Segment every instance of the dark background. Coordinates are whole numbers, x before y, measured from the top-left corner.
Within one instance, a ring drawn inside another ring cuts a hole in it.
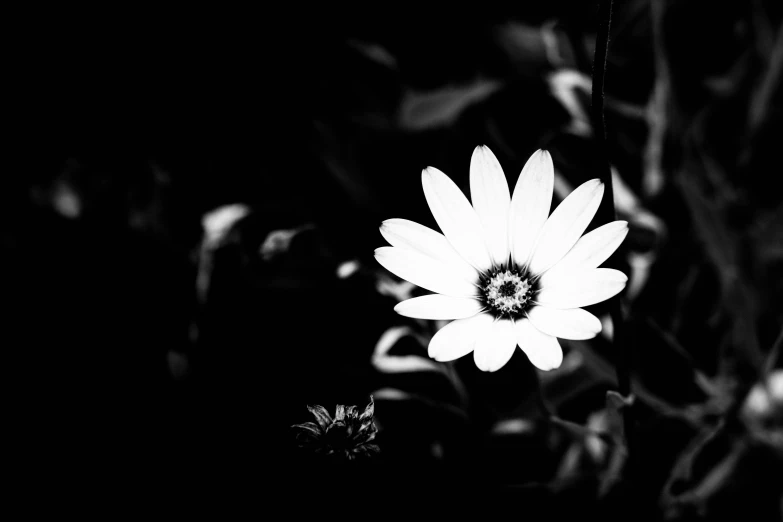
[[[384,218],[403,217],[434,227],[420,187],[420,169],[433,165],[450,175],[466,192],[470,153],[479,143],[491,146],[513,184],[524,162],[537,147],[551,150],[560,177],[573,188],[598,171],[595,143],[578,108],[589,112],[589,90],[552,81],[552,74],[571,70],[589,86],[596,26],[596,4],[565,1],[492,13],[479,9],[430,13],[402,9],[315,12],[298,6],[259,12],[45,12],[10,16],[6,104],[10,136],[0,197],[5,226],[1,234],[9,408],[16,439],[9,452],[21,463],[18,481],[24,491],[57,491],[75,500],[174,496],[188,506],[211,500],[253,505],[258,498],[335,493],[359,499],[368,488],[380,507],[397,498],[459,509],[464,505],[529,506],[557,517],[584,514],[621,519],[709,519],[754,511],[754,520],[779,520],[780,412],[753,417],[744,406],[749,390],[781,362],[772,347],[781,328],[781,220],[777,154],[781,128],[781,6],[774,2],[738,3],[719,11],[709,2],[620,2],[615,6],[606,83],[610,162],[638,204],[617,206],[632,231],[614,262],[628,272],[644,260],[647,274],[633,296],[624,296],[637,390],[632,461],[613,483],[609,460],[585,461],[585,435],[577,428],[605,406],[605,391],[615,388],[613,345],[603,336],[590,343],[564,343],[565,350],[581,354],[574,368],[539,376],[550,412],[539,405],[539,378],[521,353],[496,374],[482,374],[467,359],[455,362],[451,377],[436,371],[388,373],[372,358],[377,340],[389,327],[406,325],[427,336],[434,326],[399,317],[378,282],[389,280],[371,256],[384,242],[376,228]],[[380,456],[352,467],[312,459],[297,448],[290,425],[311,420],[305,405],[364,404],[382,388],[405,393],[376,400]],[[205,242],[201,219],[216,207],[244,203],[249,212],[214,243]],[[271,231],[304,228],[267,260],[258,251]],[[389,353],[426,356],[420,343],[407,336]],[[346,279],[335,275],[340,264],[355,260],[359,269]],[[198,288],[198,273],[210,284]]]

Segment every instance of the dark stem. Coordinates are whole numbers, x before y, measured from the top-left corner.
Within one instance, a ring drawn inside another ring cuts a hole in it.
[[[612,9],[612,0],[599,0],[597,37],[593,65],[592,92],[592,102],[591,113],[597,157],[596,165],[598,176],[604,183],[605,189],[604,196],[597,214],[599,224],[616,220],[616,213],[614,204],[613,185],[609,160],[604,111],[604,90]],[[620,394],[627,397],[631,394],[630,366],[627,334],[620,301],[617,296],[610,302],[610,313],[614,329],[614,342],[618,388]],[[630,408],[625,408],[624,422],[627,442],[630,446],[631,425]]]
[[[603,207],[611,206],[611,212],[614,213],[613,188],[606,144],[606,132],[604,114],[604,87],[608,50],[609,31],[611,22],[612,0],[599,0],[598,26],[593,66],[592,89],[592,120],[596,144],[599,148],[600,160],[601,178],[606,185],[606,191],[602,204]],[[608,201],[608,206],[603,204]]]

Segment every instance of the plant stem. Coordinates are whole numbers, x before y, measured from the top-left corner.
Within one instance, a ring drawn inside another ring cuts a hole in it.
[[[598,10],[598,23],[595,53],[593,64],[592,91],[592,102],[591,113],[597,157],[596,163],[600,179],[604,182],[605,192],[598,214],[600,222],[605,223],[616,220],[616,212],[614,204],[613,184],[609,159],[604,112],[604,90],[612,9],[612,0],[600,0]],[[631,387],[628,340],[624,326],[623,313],[619,298],[613,298],[610,313],[614,329],[614,343],[616,359],[616,369],[619,393],[626,397],[631,395]],[[624,418],[626,438],[630,439],[631,429],[630,408],[626,408]]]
[[[614,219],[613,187],[607,150],[605,121],[604,114],[604,85],[607,62],[609,34],[612,8],[612,0],[599,0],[598,27],[593,65],[592,90],[592,101],[591,114],[596,144],[599,150],[600,158],[599,166],[601,177],[606,186],[602,206],[605,212],[608,207],[612,214],[611,218]]]

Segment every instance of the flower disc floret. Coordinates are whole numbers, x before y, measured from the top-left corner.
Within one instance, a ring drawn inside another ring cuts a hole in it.
[[[512,268],[502,268],[489,271],[479,282],[482,293],[482,299],[488,311],[498,318],[508,318],[512,319],[521,318],[527,309],[534,294],[534,286],[532,280],[523,269]]]

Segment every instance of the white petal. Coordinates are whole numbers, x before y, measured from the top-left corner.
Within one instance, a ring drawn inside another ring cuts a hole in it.
[[[477,294],[477,287],[448,265],[413,250],[395,247],[382,247],[375,250],[375,258],[382,266],[399,277],[428,290],[438,293],[459,297],[469,297]]]
[[[383,222],[380,228],[381,234],[392,246],[416,250],[437,260],[442,261],[472,280],[478,278],[478,274],[475,269],[462,258],[452,246],[443,234],[415,222],[403,219],[390,219]]]
[[[594,338],[602,329],[601,321],[592,314],[580,308],[564,309],[559,309],[542,306],[535,306],[527,312],[528,319],[537,329],[546,334],[564,339],[581,340]]]
[[[514,261],[521,265],[525,265],[529,259],[536,240],[549,215],[552,198],[554,179],[554,171],[551,157],[548,151],[538,150],[527,161],[518,179],[513,194],[509,219],[510,246]]]
[[[603,183],[596,178],[583,184],[572,192],[554,211],[547,221],[542,229],[530,261],[529,270],[534,274],[541,274],[563,258],[566,253],[572,248],[589,224],[598,208],[604,191]]]
[[[471,317],[482,311],[483,305],[476,299],[460,297],[455,297],[436,294],[412,298],[397,304],[394,309],[398,314],[409,317],[424,319],[459,319]]]
[[[425,196],[431,211],[443,233],[458,253],[473,266],[480,270],[488,270],[492,265],[486,245],[481,223],[474,209],[461,191],[451,179],[437,169],[430,167],[422,171],[422,183]]]
[[[473,351],[477,339],[493,322],[494,318],[488,314],[480,313],[469,318],[456,320],[441,328],[432,338],[429,344],[428,351],[429,356],[438,361],[450,361],[461,357]]]
[[[560,309],[576,308],[593,304],[609,299],[623,290],[628,280],[626,275],[618,270],[601,268],[578,273],[566,278],[549,281],[538,293],[533,300],[538,304]]]
[[[541,279],[542,285],[546,286],[547,280],[565,277],[569,274],[596,268],[607,259],[620,245],[628,233],[628,226],[626,221],[614,221],[601,226],[581,237],[569,252],[557,263],[543,275]]]
[[[485,146],[475,147],[472,157],[470,167],[470,193],[474,209],[482,224],[488,249],[493,260],[497,265],[507,263],[509,255],[508,238],[508,218],[511,199],[507,181],[500,164],[489,148]]]
[[[520,347],[526,354],[533,365],[542,370],[548,371],[559,367],[563,359],[563,352],[556,338],[539,331],[528,319],[523,319],[515,322],[515,329],[517,342]]]
[[[478,368],[483,371],[492,372],[499,370],[509,361],[513,354],[517,344],[517,339],[512,321],[505,319],[501,319],[493,322],[477,339],[474,351],[474,360]]]

